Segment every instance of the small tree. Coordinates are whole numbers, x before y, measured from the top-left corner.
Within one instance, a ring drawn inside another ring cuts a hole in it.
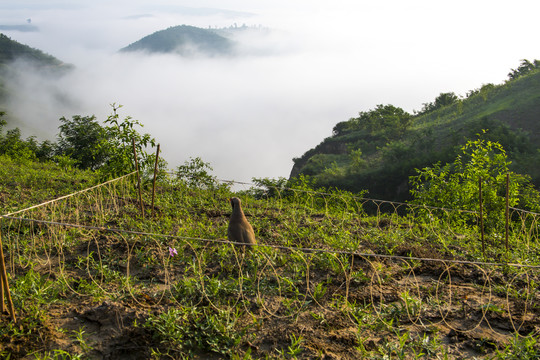
[[[384,133],[390,137],[396,137],[402,135],[407,129],[409,127],[412,116],[401,108],[390,105],[383,105],[381,104],[376,106],[376,108],[366,112],[360,112],[358,118],[352,118],[345,122],[341,122],[336,125],[333,130],[333,135],[341,135],[353,131],[362,130],[372,134],[379,133]]]
[[[143,172],[149,169],[153,169],[155,157],[146,152],[147,148],[156,146],[155,139],[148,134],[140,134],[134,127],[144,125],[128,116],[121,121],[117,110],[122,106],[113,104],[113,113],[104,122],[106,126],[99,124],[95,116],[82,117],[78,115],[69,120],[64,117],[60,119],[61,123],[56,152],[58,156],[67,156],[75,160],[78,168],[97,171],[105,177],[114,177],[122,175],[134,169],[133,141],[134,141],[140,167]],[[165,163],[161,161],[159,167],[164,167]]]
[[[203,161],[200,157],[196,157],[184,162],[184,164],[177,167],[176,174],[177,180],[183,182],[189,186],[195,188],[212,188],[216,186],[218,182],[215,176],[211,175],[210,173],[213,169],[210,164]]]
[[[134,163],[133,142],[134,140],[140,168],[144,172],[154,167],[155,157],[147,152],[147,149],[155,147],[156,143],[155,139],[148,134],[140,134],[135,128],[135,126],[144,127],[138,120],[134,120],[129,116],[125,117],[121,122],[117,110],[123,106],[121,105],[112,104],[113,112],[104,123],[109,126],[104,127],[105,142],[100,145],[100,149],[104,147],[107,155],[107,159],[105,163],[98,171],[109,176],[118,176],[135,169]],[[164,164],[159,165],[164,167]]]
[[[97,121],[95,116],[86,116],[74,115],[70,121],[64,117],[60,118],[61,125],[59,127],[60,132],[57,137],[57,147],[56,152],[58,156],[66,156],[75,160],[77,168],[95,170],[102,166],[107,160],[106,136],[105,131],[101,125]]]
[[[486,216],[486,229],[491,230],[499,229],[504,224],[506,184],[506,175],[510,175],[509,194],[509,206],[533,209],[538,209],[540,205],[540,193],[531,185],[529,176],[514,173],[509,171],[510,162],[503,147],[497,142],[487,141],[479,138],[467,142],[461,149],[462,153],[457,157],[453,163],[442,166],[438,163],[432,166],[417,170],[417,176],[410,176],[411,193],[414,198],[414,203],[438,207],[475,211],[479,210],[479,182],[482,181],[482,190],[483,206]]]

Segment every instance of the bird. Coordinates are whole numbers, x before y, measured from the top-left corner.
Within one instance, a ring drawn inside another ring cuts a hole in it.
[[[242,209],[241,205],[241,201],[238,197],[233,197],[229,199],[232,209],[232,213],[229,221],[228,232],[228,240],[232,242],[244,243],[251,245],[257,245],[253,228],[246,218]]]

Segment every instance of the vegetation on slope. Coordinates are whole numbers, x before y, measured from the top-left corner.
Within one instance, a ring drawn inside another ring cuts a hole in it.
[[[159,181],[154,210],[143,217],[139,212],[134,178],[116,187],[93,191],[18,214],[22,218],[2,220],[2,238],[9,268],[11,289],[19,320],[15,325],[6,315],[0,315],[0,357],[47,359],[111,358],[156,359],[184,358],[267,359],[360,358],[381,359],[438,358],[457,359],[467,357],[491,359],[534,358],[540,355],[537,330],[540,324],[536,270],[502,265],[482,266],[473,261],[498,259],[537,265],[538,239],[523,226],[533,218],[518,218],[511,224],[510,253],[501,246],[499,228],[490,236],[485,255],[478,245],[478,222],[469,215],[423,207],[392,210],[342,191],[316,192],[301,178],[284,186],[265,186],[234,192],[229,185],[218,182],[209,172],[208,165],[196,158],[178,169],[177,173]],[[41,168],[40,177],[53,181],[28,181],[27,174],[35,165],[3,156],[0,161],[12,169],[6,175],[11,185],[2,192],[9,205],[21,194],[36,193],[32,201],[49,200],[52,193],[80,190],[80,181],[64,182],[66,169],[53,165]],[[243,198],[244,209],[255,230],[259,246],[248,250],[224,242],[231,209],[226,199],[234,195]],[[83,174],[80,169],[68,168],[74,180]],[[505,171],[480,166],[471,171]],[[145,207],[149,205],[150,190],[144,190]],[[382,212],[369,214],[377,205]],[[474,262],[454,264],[452,260]],[[489,150],[483,143],[477,148]]]
[[[143,187],[143,206],[151,211],[142,216],[135,179],[129,177],[5,218],[0,223],[12,295],[19,322],[11,322],[7,314],[0,314],[0,357],[15,359],[150,358],[310,359],[314,358],[371,359],[445,358],[528,359],[540,357],[540,318],[538,214],[513,208],[506,227],[504,191],[498,185],[510,171],[510,206],[539,211],[540,195],[531,185],[529,177],[513,173],[503,146],[486,138],[489,132],[474,140],[468,140],[450,165],[431,164],[417,171],[411,182],[416,205],[375,201],[346,191],[320,188],[312,179],[300,175],[292,180],[254,179],[257,186],[237,192],[210,174],[211,167],[198,158],[178,167],[173,175],[160,171],[154,208],[150,209],[150,183]],[[111,176],[129,173],[134,169],[130,145],[134,138],[143,169],[151,168],[154,158],[145,151],[156,143],[150,135],[137,132],[139,123],[128,117],[121,121],[116,107],[103,126],[93,117],[63,118],[57,143],[21,139],[18,129],[3,132],[4,121],[0,125],[0,208],[3,214],[85,188]],[[368,133],[375,142],[402,138],[421,123],[398,107],[382,106],[336,127],[335,131],[354,140],[355,132]],[[255,229],[258,245],[249,249],[225,242],[231,210],[227,198],[241,196],[247,217]],[[361,145],[346,164],[352,173],[366,165]],[[488,186],[482,189],[485,216],[477,211],[480,178]],[[424,117],[453,107],[445,103],[440,110],[426,106]],[[453,97],[445,96],[436,107]]]
[[[64,63],[51,55],[45,53],[40,50],[32,48],[11,39],[7,36],[1,33],[0,34],[0,105],[4,102],[7,95],[4,85],[5,72],[8,71],[12,63],[16,61],[23,61],[44,71],[64,71],[70,69],[71,66]]]
[[[19,43],[0,33],[0,65],[6,65],[18,59],[20,59],[32,62],[41,66],[46,66],[55,67],[64,65],[61,61],[50,55],[46,54],[40,50],[32,48],[26,45]]]
[[[139,40],[121,49],[122,52],[143,51],[151,53],[172,53],[187,56],[201,54],[209,56],[224,55],[228,55],[232,53],[233,44],[231,40],[218,34],[214,31],[186,25],[181,25],[158,31]]]
[[[461,99],[453,93],[443,93],[432,103],[427,103],[419,113],[412,115],[391,105],[378,105],[375,109],[360,113],[358,117],[339,123],[334,127],[332,136],[327,138],[316,147],[306,152],[302,157],[294,159],[295,163],[290,176],[309,175],[318,186],[333,187],[355,191],[368,189],[371,196],[386,199],[404,200],[409,198],[408,179],[420,168],[439,162],[446,163],[452,160],[467,140],[475,138],[478,133],[486,140],[495,141],[503,145],[512,161],[511,169],[531,176],[535,185],[540,186],[540,167],[531,165],[540,161],[540,124],[537,120],[540,110],[540,74],[538,61],[531,62],[524,60],[520,66],[509,73],[509,81],[501,85],[488,84],[469,92],[466,98]]]

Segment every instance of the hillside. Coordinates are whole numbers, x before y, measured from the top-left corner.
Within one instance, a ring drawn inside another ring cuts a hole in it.
[[[1,218],[2,241],[16,323],[7,311],[0,313],[0,358],[5,359],[335,359],[466,359],[534,359],[540,356],[538,290],[538,235],[534,230],[539,218],[527,212],[514,212],[510,232],[510,254],[495,240],[499,234],[493,234],[484,255],[479,245],[478,226],[467,214],[408,207],[406,217],[382,203],[362,200],[344,192],[319,193],[300,187],[249,190],[235,193],[226,184],[211,181],[202,187],[175,177],[159,179],[154,205],[152,189],[143,187],[142,195],[146,216],[140,213],[136,180],[132,174],[97,185],[95,174],[60,165],[16,160],[2,155],[0,159],[0,209],[5,217]],[[246,216],[255,229],[258,245],[248,250],[225,241],[231,210],[229,197],[240,196]],[[374,206],[384,211],[373,217],[365,212]],[[456,216],[469,222],[451,221]]]
[[[0,66],[4,66],[16,60],[21,59],[28,61],[40,66],[47,67],[56,67],[67,66],[63,62],[51,55],[47,54],[40,50],[32,48],[11,39],[7,36],[0,33]]]
[[[518,205],[505,217],[500,194],[484,190],[486,213],[371,200],[340,190],[317,191],[301,178],[275,184],[265,179],[251,186],[219,180],[208,172],[212,169],[198,158],[169,172],[163,163],[156,177],[151,177],[156,161],[142,146],[156,143],[148,134],[139,134],[128,116],[123,122],[112,114],[113,124],[102,128],[94,117],[79,117],[63,121],[57,145],[21,139],[18,131],[4,131],[5,122],[0,121],[0,231],[6,271],[4,306],[0,314],[0,358],[11,359],[338,359],[421,358],[535,359],[540,356],[540,334],[538,234],[540,195],[514,186],[510,205],[515,206],[516,195],[534,203],[531,212]],[[253,227],[257,244],[249,247],[229,240],[232,212],[231,197],[239,197],[245,218]],[[397,109],[385,107],[385,125],[401,123],[386,134],[396,137],[406,129],[410,116]],[[136,177],[129,140],[133,139],[143,175],[142,182]],[[470,196],[470,186],[450,187],[450,191],[461,199]],[[350,132],[356,121],[335,127],[338,134]]]
[[[41,70],[52,71],[62,71],[69,70],[72,66],[63,62],[51,55],[47,54],[42,51],[20,43],[1,33],[0,34],[0,104],[4,101],[6,95],[4,87],[5,76],[12,63],[17,60],[21,60],[26,62],[33,66],[37,67]]]
[[[120,52],[128,52],[141,51],[151,53],[175,53],[184,56],[191,56],[197,54],[202,54],[208,56],[228,55],[232,53],[233,46],[233,42],[227,38],[218,34],[214,31],[185,25],[181,25],[158,31],[139,40],[121,49]]]
[[[438,162],[446,163],[455,157],[459,148],[469,139],[475,138],[483,130],[488,130],[484,138],[502,143],[512,161],[511,170],[530,175],[536,187],[540,186],[540,167],[531,165],[540,161],[540,124],[537,119],[540,114],[540,72],[536,69],[520,76],[511,76],[511,80],[501,85],[488,84],[470,92],[466,98],[460,99],[452,93],[442,94],[433,104],[425,104],[427,109],[415,115],[400,113],[401,109],[388,105],[380,105],[375,109],[368,112],[361,112],[359,117],[338,123],[334,128],[333,134],[299,158],[295,158],[291,176],[310,175],[317,185],[327,187],[336,187],[352,191],[368,190],[370,197],[399,200],[408,199],[408,177],[415,174],[415,168],[422,168]],[[450,104],[437,106],[439,99],[443,105],[446,97],[450,97]]]

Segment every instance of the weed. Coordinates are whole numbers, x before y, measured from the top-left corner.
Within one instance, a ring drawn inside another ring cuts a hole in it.
[[[79,330],[73,330],[73,334],[76,341],[81,348],[84,354],[88,354],[89,352],[93,350],[93,347],[87,343],[86,339],[84,339],[84,335],[85,333],[84,329],[80,326]]]
[[[178,309],[172,308],[162,314],[155,316],[150,316],[143,326],[152,331],[157,338],[166,348],[184,355],[189,355],[196,350],[209,351],[226,355],[231,355],[233,351],[239,344],[245,331],[235,329],[238,313],[233,313],[223,310],[215,310],[211,308],[204,308],[188,307]]]
[[[523,337],[517,334],[516,334],[502,350],[496,349],[493,359],[502,360],[502,359],[531,360],[540,358],[540,344],[536,338],[531,336]]]

